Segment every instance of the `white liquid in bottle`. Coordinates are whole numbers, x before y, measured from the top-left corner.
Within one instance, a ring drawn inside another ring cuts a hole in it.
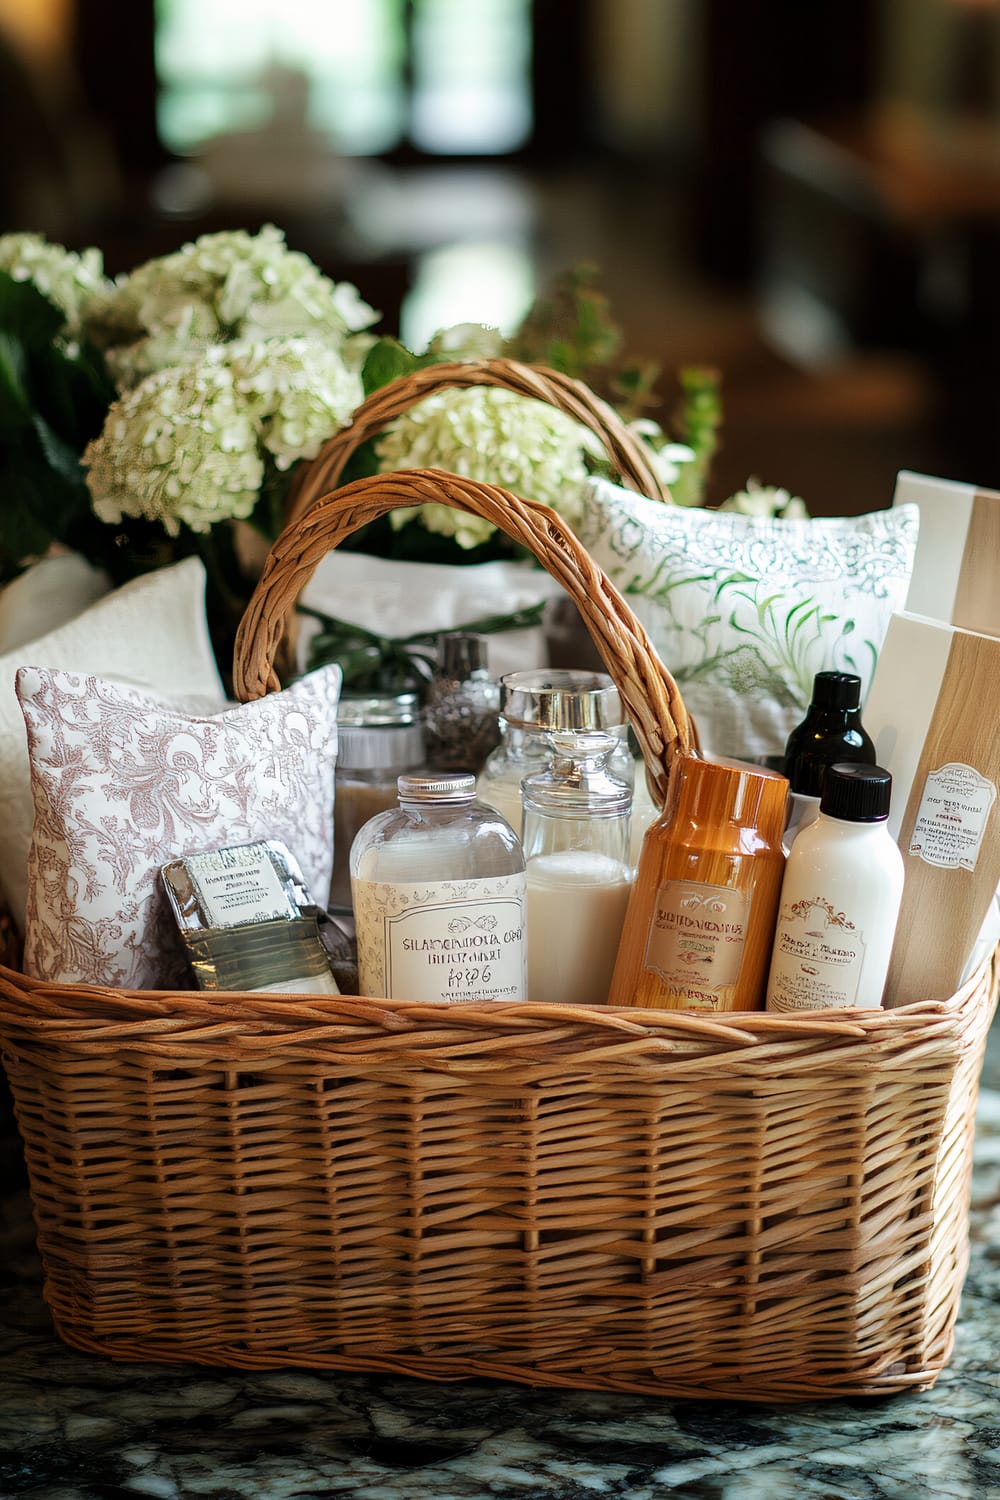
[[[528,1000],[581,1004],[606,1004],[634,872],[625,862],[590,850],[564,850],[534,857],[527,865]]]
[[[634,872],[629,857],[631,786],[610,772],[608,763],[620,742],[615,735],[599,732],[551,732],[552,762],[549,769],[526,777],[522,783],[527,887],[528,997],[531,1001],[576,1004],[606,1004]]]

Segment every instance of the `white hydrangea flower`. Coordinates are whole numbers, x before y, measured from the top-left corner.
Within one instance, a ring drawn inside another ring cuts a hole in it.
[[[90,248],[78,253],[46,240],[43,235],[32,233],[0,234],[0,270],[7,272],[16,281],[31,281],[43,295],[65,314],[67,335],[80,337],[87,316],[105,303],[112,293],[113,285],[104,275],[102,254],[97,248]]]
[[[150,260],[121,280],[96,336],[110,350],[109,363],[125,386],[166,365],[177,363],[213,341],[314,337],[342,351],[357,333],[371,325],[378,316],[350,283],[333,283],[305,254],[287,249],[282,232],[270,224],[254,234],[239,230],[204,235],[171,254]]]
[[[467,322],[439,330],[428,343],[427,353],[443,359],[458,361],[470,361],[496,358],[502,355],[504,347],[504,339],[499,329],[491,326]]]
[[[495,388],[474,387],[466,389],[450,389],[434,394],[400,416],[375,442],[380,472],[412,468],[442,468],[480,482],[503,486],[518,495],[561,509],[564,503],[572,503],[587,472],[583,456],[594,446],[590,432],[546,403]],[[496,528],[444,505],[422,505],[391,513],[393,524],[398,527],[417,517],[427,529],[454,537],[464,548],[480,545]]]
[[[696,459],[695,450],[684,444],[668,442],[660,425],[649,418],[640,418],[628,424],[628,430],[644,441],[649,450],[651,464],[661,482],[668,488],[677,481],[683,465]]]
[[[326,440],[349,423],[364,394],[359,369],[346,363],[335,349],[317,341],[301,338],[297,339],[274,339],[261,343],[241,342],[228,346],[228,359],[232,368],[237,392],[245,398],[257,421],[263,446],[272,454],[279,470],[286,470],[299,458],[314,458]]]
[[[808,519],[809,513],[804,501],[799,497],[793,497],[787,489],[763,485],[754,478],[750,478],[744,490],[735,493],[720,504],[718,509],[750,516],[765,517],[776,517],[782,519]]]
[[[247,402],[237,392],[232,371],[218,356],[152,374],[110,408],[101,434],[87,446],[83,458],[95,513],[104,521],[117,523],[127,516],[160,522],[170,535],[178,535],[181,524],[206,534],[216,522],[249,516],[255,507],[264,474],[255,421]]]

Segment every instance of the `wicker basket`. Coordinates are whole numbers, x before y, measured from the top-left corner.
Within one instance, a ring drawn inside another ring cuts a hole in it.
[[[25,1146],[49,1304],[59,1332],[73,1346],[123,1359],[383,1371],[440,1379],[489,1376],[542,1385],[784,1402],[929,1387],[948,1359],[966,1261],[968,1200],[977,1080],[996,990],[986,970],[957,995],[892,1011],[728,1016],[560,1005],[419,1005],[370,999],[131,992],[40,983],[0,970],[0,1038]],[[294,597],[331,544],[391,506],[441,500],[491,518],[533,549],[578,605],[635,723],[653,785],[663,788],[674,748],[689,743],[691,728],[675,686],[625,604],[553,512],[496,489],[435,471],[414,471],[303,496],[298,515],[273,549],[237,641],[236,685],[245,699],[276,687],[273,662]]]

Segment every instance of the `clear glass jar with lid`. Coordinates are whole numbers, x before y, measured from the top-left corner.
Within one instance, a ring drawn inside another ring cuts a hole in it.
[[[412,691],[397,694],[343,695],[338,708],[338,750],[335,783],[334,825],[334,859],[329,901],[330,911],[348,912],[352,909],[349,862],[350,848],[359,829],[374,815],[397,806],[397,776],[423,767],[425,759],[425,740],[418,695]]]
[[[626,782],[609,771],[609,760],[619,744],[617,737],[601,732],[549,734],[552,756],[550,768],[527,776],[522,783],[528,907],[528,1000],[583,1004],[606,1003],[634,874],[630,858],[630,813],[632,793]]]
[[[378,814],[360,830],[351,849],[350,866],[357,938],[360,993],[369,996],[428,1002],[523,1000],[526,996],[526,937],[524,857],[520,842],[507,821],[475,798],[475,778],[470,772],[441,775],[403,775],[398,780],[398,808]]]
[[[634,767],[627,740],[627,722],[616,687],[608,674],[586,670],[542,668],[508,674],[500,679],[500,743],[487,759],[479,778],[478,793],[481,800],[496,808],[519,834],[522,824],[521,783],[525,776],[548,768],[552,754],[548,733],[601,731],[612,735],[616,742],[608,760],[609,769],[631,788],[634,778]]]

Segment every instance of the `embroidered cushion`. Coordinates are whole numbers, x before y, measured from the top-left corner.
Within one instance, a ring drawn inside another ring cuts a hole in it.
[[[748,758],[781,754],[788,736],[808,707],[814,675],[821,669],[858,673],[866,694],[891,615],[904,606],[919,528],[917,506],[904,505],[855,517],[782,520],[664,505],[595,478],[585,488],[582,513],[574,529],[590,553],[626,597],[678,683],[699,730],[704,749],[720,755]]]
[[[15,646],[0,657],[0,893],[19,928],[23,931],[32,810],[25,726],[14,691],[17,667],[28,664],[97,675],[151,689],[156,696],[207,714],[222,710],[226,700],[209,637],[205,615],[205,569],[200,560],[193,557],[131,581],[40,638]],[[23,597],[33,577],[45,589],[49,559],[17,580]]]
[[[35,820],[29,856],[24,970],[38,978],[136,988],[177,988],[187,985],[186,966],[159,883],[159,866],[187,853],[269,837],[283,840],[299,861],[312,892],[324,900],[331,876],[336,719],[341,670],[332,664],[261,700],[206,717],[188,715],[140,691],[91,676],[33,667],[19,668],[16,687],[27,730]]]

